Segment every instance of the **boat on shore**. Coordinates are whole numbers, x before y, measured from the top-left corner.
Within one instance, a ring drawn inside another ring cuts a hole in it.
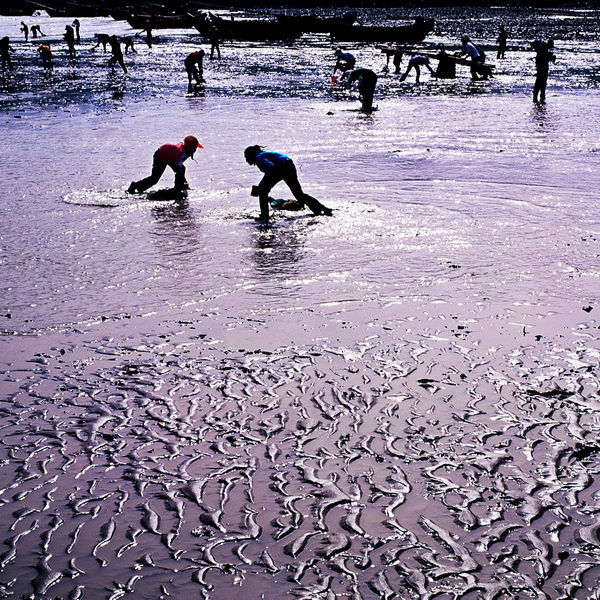
[[[203,36],[210,37],[215,29],[218,33],[218,37],[223,40],[264,41],[283,41],[296,39],[302,35],[303,31],[296,26],[283,24],[277,20],[257,19],[243,19],[239,20],[222,18],[212,13],[207,13],[195,18],[193,25]]]
[[[282,26],[290,28],[298,29],[306,33],[330,33],[334,28],[345,25],[349,26],[354,24],[357,20],[357,14],[354,12],[349,12],[340,17],[321,17],[314,15],[278,15],[277,19]]]
[[[144,29],[149,26],[153,29],[182,29],[193,28],[197,17],[195,15],[187,14],[166,15],[146,14],[133,14],[126,17],[126,20],[133,29]]]
[[[335,27],[330,31],[332,38],[338,41],[369,42],[393,42],[399,44],[414,44],[421,43],[434,28],[434,20],[418,17],[413,24],[402,26],[373,26],[351,25],[340,25]]]

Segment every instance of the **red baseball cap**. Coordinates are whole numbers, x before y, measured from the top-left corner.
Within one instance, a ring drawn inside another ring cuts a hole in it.
[[[185,146],[189,148],[200,148],[202,149],[203,147],[195,136],[190,135],[185,137],[183,141]]]

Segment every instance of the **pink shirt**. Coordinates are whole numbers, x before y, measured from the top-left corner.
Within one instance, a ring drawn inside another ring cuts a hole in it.
[[[182,142],[177,144],[167,143],[160,146],[156,151],[157,156],[163,161],[167,163],[173,170],[177,170],[183,167],[183,163],[188,157],[184,149],[184,145]]]

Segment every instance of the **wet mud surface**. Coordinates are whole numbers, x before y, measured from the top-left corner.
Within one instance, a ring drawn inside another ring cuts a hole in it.
[[[2,414],[0,521],[6,525],[1,555],[2,597],[63,598],[229,598],[241,592],[245,597],[350,598],[593,598],[600,573],[598,363],[596,322],[582,320],[571,332],[549,314],[541,321],[560,335],[541,335],[540,316],[534,329],[504,318],[504,332],[488,320],[468,323],[438,315],[427,318],[388,321],[374,333],[345,346],[327,341],[306,346],[232,348],[204,333],[203,320],[163,323],[162,334],[148,334],[122,341],[72,334],[47,351],[35,353],[24,365],[4,364]],[[582,336],[571,346],[562,345],[568,334]]]

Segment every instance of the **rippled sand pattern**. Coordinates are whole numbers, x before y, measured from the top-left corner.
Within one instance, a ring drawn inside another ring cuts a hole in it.
[[[105,338],[40,353],[23,369],[3,370],[2,385],[9,392],[1,404],[2,420],[0,521],[9,525],[0,554],[2,597],[61,598],[234,598],[353,598],[597,598],[600,553],[598,468],[599,440],[597,354],[584,339],[567,350],[558,342],[538,339],[509,352],[471,339],[469,325],[451,324],[443,330],[413,328],[396,342],[372,335],[351,346],[282,347],[275,351],[223,350],[219,342],[199,333],[198,323],[178,323],[169,335],[146,336],[126,346]]]

